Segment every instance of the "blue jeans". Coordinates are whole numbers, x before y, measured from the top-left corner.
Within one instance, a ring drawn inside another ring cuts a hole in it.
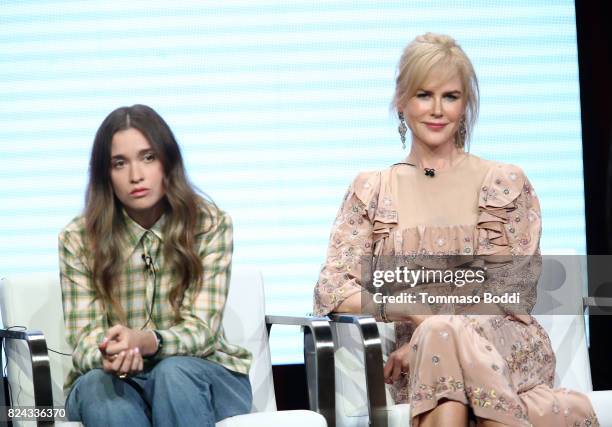
[[[79,377],[71,389],[66,402],[66,411],[69,421],[81,421],[87,427],[110,426],[197,426],[214,427],[215,423],[225,418],[251,412],[252,394],[248,376],[231,371],[216,363],[195,357],[174,356],[162,360],[152,368],[130,377],[128,381],[119,378],[100,369],[94,369]],[[142,388],[142,394],[129,382],[132,381]]]

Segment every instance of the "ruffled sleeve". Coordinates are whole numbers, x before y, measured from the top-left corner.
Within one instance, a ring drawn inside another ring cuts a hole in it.
[[[489,276],[488,285],[491,292],[498,295],[520,292],[520,304],[499,304],[505,312],[513,314],[529,313],[535,304],[537,295],[537,284],[541,271],[541,258],[539,244],[541,233],[541,218],[539,201],[532,186],[522,170],[517,165],[497,164],[492,167],[483,183],[479,198],[479,217],[477,226],[479,255],[486,255]]]
[[[362,290],[361,283],[362,257],[372,257],[376,231],[374,226],[378,205],[378,196],[380,189],[380,172],[363,172],[356,177],[347,192],[331,230],[326,260],[322,267],[319,278],[314,291],[314,311],[316,315],[325,315],[333,311],[348,297]]]

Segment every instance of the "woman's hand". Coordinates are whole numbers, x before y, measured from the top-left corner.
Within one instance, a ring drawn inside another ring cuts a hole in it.
[[[104,356],[108,356],[117,355],[122,352],[126,352],[130,350],[137,349],[141,355],[145,355],[154,354],[157,349],[157,341],[151,330],[134,330],[122,325],[115,325],[108,330],[104,339],[99,345],[100,350]]]
[[[99,349],[103,356],[102,365],[104,371],[110,373],[114,374],[122,378],[128,375],[134,374],[142,371],[144,363],[142,348],[152,349],[151,354],[155,352],[157,343],[151,331],[144,331],[134,330],[122,325],[115,325],[108,330],[104,339],[99,345]]]
[[[510,317],[510,318],[523,323],[527,325],[531,325],[533,318],[528,314],[513,314],[515,313],[507,315]]]
[[[384,375],[385,383],[391,384],[409,373],[409,368],[408,359],[410,348],[409,343],[406,343],[398,349],[390,354],[384,367]]]
[[[121,351],[120,353],[111,355],[103,355],[103,370],[108,373],[117,375],[121,378],[141,372],[143,369],[143,359],[137,346],[136,348],[125,351]]]

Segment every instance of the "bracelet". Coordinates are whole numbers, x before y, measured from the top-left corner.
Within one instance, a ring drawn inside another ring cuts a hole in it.
[[[161,351],[163,347],[163,338],[160,333],[156,330],[153,330],[157,340],[157,349],[153,356],[157,356]]]
[[[152,354],[145,357],[149,359],[153,358],[159,354],[163,346],[163,338],[160,333],[156,330],[150,330],[154,335],[157,342],[157,346],[156,351]]]
[[[378,307],[379,309],[379,317],[383,322],[388,323],[389,321],[386,311],[386,306],[385,302],[381,302]]]

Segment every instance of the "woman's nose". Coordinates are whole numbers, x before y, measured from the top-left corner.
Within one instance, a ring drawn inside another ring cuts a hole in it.
[[[442,100],[440,99],[434,98],[432,108],[432,115],[438,117],[442,115]]]
[[[136,162],[130,169],[130,181],[134,183],[135,183],[139,182],[143,180],[143,176],[142,169]]]

